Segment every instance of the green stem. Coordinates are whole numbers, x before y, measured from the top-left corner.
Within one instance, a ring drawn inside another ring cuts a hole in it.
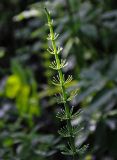
[[[67,100],[68,96],[67,98],[67,94],[64,83],[65,83],[64,75],[63,74],[62,70],[60,67],[61,64],[59,56],[57,52],[57,47],[54,35],[54,32],[51,18],[50,14],[46,8],[45,8],[47,16],[49,28],[50,29],[50,33],[52,44],[53,51],[55,56],[55,60],[57,65],[58,66],[56,67],[61,69],[56,70],[58,71],[58,73],[60,81],[61,90],[64,103],[65,112],[68,118],[69,117],[68,121],[67,119],[67,125],[69,129],[69,131],[71,134],[70,138],[69,139],[70,144],[73,150],[74,154],[76,153],[76,149],[73,136],[72,130],[72,126],[70,116],[70,110]]]
[[[50,15],[46,8],[45,9],[47,14],[49,27],[50,27],[50,32],[52,39],[52,46],[55,54],[55,58],[57,65],[58,69],[60,66],[60,61],[57,51],[56,43],[54,39],[54,33],[52,24]],[[64,100],[65,103],[67,100],[67,94],[65,90],[64,83],[65,80],[64,79],[63,72],[62,74],[62,69],[59,69],[58,72],[60,80],[62,93]],[[68,108],[65,104],[65,108],[67,109]]]

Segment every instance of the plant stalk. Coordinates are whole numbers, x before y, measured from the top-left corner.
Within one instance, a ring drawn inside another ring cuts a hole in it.
[[[48,21],[49,28],[50,30],[50,34],[51,38],[52,46],[54,52],[55,58],[56,63],[58,68],[59,68],[61,69],[56,70],[58,71],[58,73],[60,81],[60,85],[63,99],[64,103],[65,112],[67,117],[70,117],[66,120],[68,121],[66,122],[69,129],[69,131],[71,134],[69,138],[69,142],[71,146],[73,149],[74,155],[76,154],[76,149],[73,136],[72,130],[72,126],[70,116],[70,108],[68,104],[67,99],[68,98],[64,83],[65,83],[65,79],[61,68],[60,67],[60,63],[61,64],[59,56],[57,52],[57,47],[56,42],[54,36],[54,32],[51,18],[50,14],[46,8],[45,9]],[[73,156],[73,160],[74,160],[74,156]]]

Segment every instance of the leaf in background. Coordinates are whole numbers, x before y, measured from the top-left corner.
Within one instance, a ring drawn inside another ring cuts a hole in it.
[[[8,77],[6,82],[5,91],[5,95],[9,98],[15,98],[19,92],[21,86],[21,82],[18,76],[14,75],[12,75]]]
[[[25,116],[25,112],[26,114],[29,110],[29,104],[28,100],[29,102],[30,88],[31,90],[30,86],[26,85],[23,85],[22,88],[24,89],[20,90],[19,96],[18,94],[16,101],[18,109],[22,116],[23,113]]]
[[[5,48],[4,47],[0,47],[0,58],[3,58],[5,55]]]
[[[39,16],[39,12],[35,9],[29,9],[31,10],[24,11],[19,14],[18,15],[14,17],[14,21],[22,21],[22,20],[30,18]]]

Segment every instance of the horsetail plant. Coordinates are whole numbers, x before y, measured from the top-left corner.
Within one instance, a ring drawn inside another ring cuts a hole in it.
[[[85,144],[83,147],[77,146],[75,144],[75,136],[78,135],[76,136],[80,135],[83,128],[82,126],[76,126],[78,127],[72,126],[72,125],[71,121],[75,118],[79,116],[80,112],[81,111],[77,111],[75,114],[73,111],[73,107],[70,108],[69,103],[73,97],[74,97],[77,92],[78,91],[73,91],[69,94],[66,89],[66,85],[72,81],[72,77],[70,74],[66,80],[62,70],[62,69],[68,65],[66,64],[68,64],[66,60],[61,59],[59,55],[62,50],[62,47],[58,47],[56,43],[56,41],[59,35],[56,33],[54,33],[53,21],[52,21],[50,13],[47,9],[46,7],[45,10],[47,16],[48,24],[50,32],[47,39],[51,42],[51,47],[48,48],[47,51],[54,56],[55,60],[51,63],[50,68],[55,69],[57,73],[57,77],[53,77],[52,83],[55,85],[60,87],[61,92],[59,98],[57,97],[59,103],[62,103],[64,107],[60,112],[58,112],[56,117],[60,119],[61,121],[65,121],[66,125],[57,132],[62,136],[62,137],[67,138],[67,144],[62,150],[62,154],[67,155],[69,155],[73,157],[73,160],[78,159],[79,155],[81,155],[86,150],[87,146]]]

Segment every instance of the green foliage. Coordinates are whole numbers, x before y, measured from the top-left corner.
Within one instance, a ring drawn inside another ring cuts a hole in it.
[[[17,60],[14,60],[12,63],[12,70],[13,74],[8,77],[6,81],[5,89],[5,93],[4,93],[7,98],[11,99],[15,99],[16,106],[20,115],[24,117],[26,116],[30,118],[34,116],[39,116],[40,114],[40,109],[41,111],[39,104],[39,100],[37,90],[37,85],[35,80],[34,79],[32,72],[27,69],[23,69],[23,68]]]
[[[7,123],[9,124],[9,128],[8,126],[7,129],[5,133],[3,131],[0,135],[0,158],[7,159],[11,160],[11,159],[15,160],[21,158],[19,159],[26,160],[28,157],[30,160],[30,157],[34,159],[35,160],[45,160],[45,156],[47,158],[51,156],[56,153],[56,149],[53,149],[59,141],[59,139],[57,139],[52,135],[46,135],[38,134],[38,132],[37,128],[35,128],[30,131],[21,131],[21,130],[22,126],[21,126],[16,123],[11,128],[11,124]],[[4,128],[0,128],[2,131],[3,129]],[[19,129],[20,131],[18,131]]]
[[[0,159],[9,160],[31,159],[50,160],[56,160],[60,159],[71,160],[73,152],[71,145],[67,143],[67,138],[56,139],[57,130],[62,131],[62,134],[68,135],[69,131],[65,132],[68,128],[65,121],[69,120],[63,105],[64,100],[61,93],[60,80],[56,74],[57,64],[53,63],[50,67],[55,68],[52,70],[48,67],[54,59],[52,46],[48,49],[48,41],[45,39],[48,33],[48,29],[45,23],[46,18],[44,12],[44,4],[51,12],[55,33],[60,33],[60,37],[58,34],[53,35],[56,42],[58,53],[60,59],[67,59],[67,62],[62,60],[61,66],[59,66],[63,71],[66,82],[64,84],[67,94],[67,103],[71,106],[69,112],[71,119],[72,127],[83,126],[85,127],[74,139],[76,146],[82,146],[88,143],[90,146],[86,153],[85,157],[78,157],[82,160],[105,159],[117,160],[117,143],[116,139],[117,131],[117,108],[116,110],[117,102],[116,98],[117,96],[117,55],[116,57],[117,49],[116,40],[117,34],[116,19],[117,15],[116,6],[116,0],[66,0],[50,0],[46,1],[38,0],[1,0],[0,3]],[[64,148],[64,154],[70,154],[67,156],[63,156],[58,149]],[[59,105],[56,104],[56,98],[53,96],[56,95]],[[76,80],[72,80],[71,72],[75,79]],[[80,107],[83,112],[77,111]],[[66,63],[67,67],[62,68]],[[47,47],[50,54],[46,51]],[[56,77],[51,80],[52,76]],[[36,129],[35,133],[31,133]],[[66,148],[64,145],[66,142]],[[49,39],[51,38],[49,34]]]
[[[49,53],[54,55],[55,61],[52,62],[50,66],[52,69],[56,70],[58,75],[57,76],[57,80],[54,76],[54,81],[55,85],[59,85],[61,89],[60,98],[59,102],[64,104],[64,109],[61,114],[57,114],[57,118],[58,117],[62,120],[66,120],[66,126],[60,129],[58,132],[62,137],[65,137],[70,138],[67,141],[69,145],[69,148],[65,147],[64,149],[63,147],[63,151],[62,153],[66,155],[72,155],[74,160],[76,155],[79,155],[85,152],[86,147],[77,146],[76,148],[75,144],[74,137],[80,133],[83,128],[78,126],[79,127],[72,126],[71,121],[73,117],[79,114],[79,112],[72,115],[73,113],[73,109],[71,112],[68,102],[69,100],[70,102],[72,97],[73,99],[77,91],[72,91],[70,97],[68,97],[68,94],[65,87],[65,84],[70,82],[72,79],[70,75],[66,81],[65,78],[65,77],[62,71],[62,70],[67,64],[66,60],[64,60],[60,59],[59,54],[61,50],[62,49],[57,49],[56,40],[58,38],[58,34],[54,33],[53,26],[53,22],[51,18],[50,14],[46,8],[45,9],[46,13],[48,22],[48,24],[50,31],[49,37],[47,39],[51,41],[52,47],[51,49],[50,47]]]

